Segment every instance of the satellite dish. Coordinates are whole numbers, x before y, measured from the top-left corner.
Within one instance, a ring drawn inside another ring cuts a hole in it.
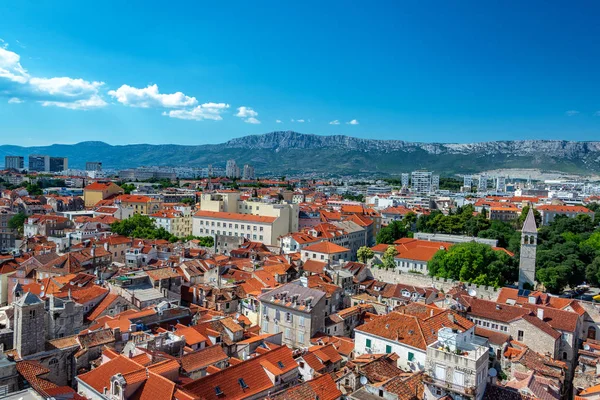
[[[590,350],[590,346],[587,344],[584,345],[584,350],[589,351]]]
[[[360,380],[361,385],[365,386],[368,382],[367,378],[365,376],[361,376],[359,382]]]
[[[478,294],[477,293],[476,290],[471,288],[471,289],[468,290],[468,292],[469,296],[474,297]]]
[[[494,368],[490,368],[488,373],[490,377],[496,377],[497,375],[498,374],[496,369]]]

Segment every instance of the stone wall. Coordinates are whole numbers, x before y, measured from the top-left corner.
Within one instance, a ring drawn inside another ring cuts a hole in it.
[[[416,286],[425,287],[433,287],[444,292],[448,291],[453,287],[460,283],[459,281],[412,273],[400,273],[394,270],[386,270],[373,267],[369,269],[374,278],[381,281],[391,283],[399,283]],[[500,291],[494,287],[471,284],[466,283],[467,290],[473,289],[476,293],[476,297],[488,300],[496,300]]]

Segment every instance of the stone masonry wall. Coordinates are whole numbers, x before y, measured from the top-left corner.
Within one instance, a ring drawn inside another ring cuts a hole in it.
[[[433,287],[444,292],[448,292],[453,287],[461,282],[448,279],[440,278],[431,276],[411,273],[400,273],[396,271],[376,268],[370,268],[370,272],[375,279],[385,282],[392,283],[399,283],[416,286],[425,287]],[[498,298],[499,290],[493,287],[470,284],[466,283],[467,290],[472,289],[476,290],[476,297],[494,301]]]

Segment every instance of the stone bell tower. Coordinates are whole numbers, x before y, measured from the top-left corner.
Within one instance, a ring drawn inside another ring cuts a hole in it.
[[[535,288],[536,257],[537,241],[537,227],[533,210],[533,207],[530,207],[521,232],[521,244],[519,270],[519,276],[518,287],[521,291],[525,283],[529,284],[531,288]]]

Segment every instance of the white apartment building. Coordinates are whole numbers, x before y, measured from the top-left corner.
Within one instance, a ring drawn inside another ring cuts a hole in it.
[[[236,191],[222,191],[218,193],[209,193],[201,195],[200,211],[195,214],[193,218],[192,228],[193,234],[197,236],[222,234],[232,236],[242,236],[254,241],[260,241],[269,245],[276,245],[279,237],[298,230],[298,223],[299,208],[297,204],[270,202],[265,202],[257,200],[251,200],[239,201],[240,193]]]
[[[424,171],[413,171],[411,174],[411,186],[413,191],[417,193],[430,193],[431,191],[432,172]]]
[[[474,329],[463,331],[445,327],[438,330],[438,340],[427,346],[427,352],[424,382],[426,399],[438,399],[449,395],[453,398],[481,400],[485,391],[488,374],[489,348],[485,340],[480,339],[474,335]]]

